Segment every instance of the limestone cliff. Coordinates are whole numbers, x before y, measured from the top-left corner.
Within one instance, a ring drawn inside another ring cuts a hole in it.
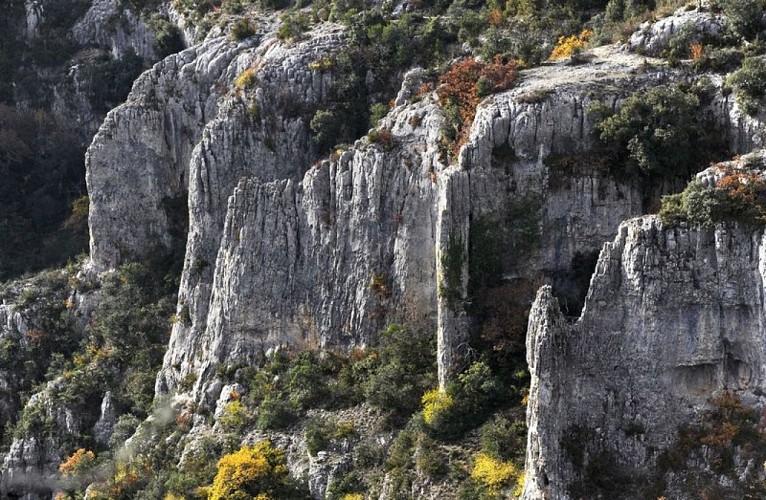
[[[661,455],[678,447],[682,429],[703,418],[713,396],[729,390],[750,407],[763,408],[764,333],[763,326],[764,246],[763,231],[728,222],[709,230],[696,227],[665,229],[654,215],[624,222],[613,242],[607,243],[601,253],[582,314],[573,325],[564,320],[549,287],[541,289],[532,309],[526,348],[532,379],[528,412],[529,436],[525,498],[574,498],[583,493],[631,498],[656,491],[674,498],[688,498],[720,480],[728,495],[738,496],[746,486],[762,480],[760,467],[746,470],[732,482],[726,479],[703,479],[704,463],[685,463],[690,475],[698,474],[697,483],[687,476],[681,480],[662,467]]]
[[[219,26],[201,43],[161,60],[137,79],[126,102],[110,111],[89,148],[86,159],[90,209],[90,263],[86,274],[97,283],[126,262],[185,255],[171,337],[155,382],[157,407],[174,398],[176,450],[190,457],[206,435],[221,433],[223,414],[247,390],[223,376],[256,365],[285,346],[335,351],[377,345],[380,329],[393,322],[425,325],[437,334],[439,381],[441,388],[473,359],[468,335],[483,336],[485,326],[519,344],[523,319],[537,287],[546,283],[532,309],[527,350],[532,373],[527,498],[575,498],[590,490],[623,495],[611,483],[665,480],[668,492],[682,494],[685,476],[655,469],[661,453],[676,440],[678,426],[700,415],[715,387],[737,390],[751,405],[761,385],[757,330],[761,306],[761,233],[737,225],[663,230],[654,218],[627,220],[650,211],[661,195],[679,190],[686,179],[666,179],[650,187],[637,176],[611,176],[594,153],[592,104],[598,100],[617,110],[632,92],[688,79],[684,72],[617,46],[597,47],[585,59],[550,63],[521,72],[514,88],[488,97],[479,105],[465,144],[451,157],[447,106],[423,83],[431,78],[423,69],[395,75],[404,85],[387,113],[368,134],[329,152],[318,145],[315,117],[333,106],[344,77],[337,65],[352,37],[342,25],[321,21],[300,39],[282,41],[276,16],[263,16],[250,36],[236,37]],[[101,446],[109,440],[118,412],[105,382],[94,389],[82,415],[72,400],[54,406],[51,396],[76,386],[57,376],[26,403],[26,410],[45,431],[18,432],[4,458],[4,479],[12,484],[34,472],[53,476],[57,465],[81,435],[92,433]],[[711,75],[702,113],[716,124],[733,154],[763,146],[763,122],[740,112],[718,75]],[[73,32],[118,55],[129,49],[151,58],[152,37],[140,18],[120,10],[132,30],[105,31],[100,23],[117,10],[114,2],[94,2]],[[311,493],[318,497],[351,466],[348,449],[307,459],[303,422],[280,438],[296,476],[308,472]],[[0,307],[0,341],[22,339],[31,328],[17,306]],[[658,53],[676,26],[669,22],[644,29],[647,52]],[[438,499],[444,485],[411,483],[412,494]],[[678,22],[697,23],[714,35],[719,17],[688,15]],[[608,462],[616,464],[607,483],[587,483]],[[15,413],[21,401],[0,399],[0,415]],[[365,437],[389,447],[392,438],[366,428]],[[596,270],[583,313],[573,326],[567,321],[580,314],[593,266]],[[34,34],[38,14],[30,7],[27,32]],[[74,328],[79,334],[93,328],[84,321]],[[355,418],[370,419],[364,409],[354,408]],[[73,372],[87,380],[89,372],[79,365]],[[254,434],[238,440],[251,443],[264,436]],[[115,366],[110,376],[121,380],[125,375]],[[139,428],[153,432],[152,418]]]
[[[233,127],[230,116],[214,122],[192,157],[190,169],[197,170],[190,193],[190,233],[179,310],[189,317],[190,325],[177,324],[157,390],[165,392],[191,373],[207,384],[215,366],[244,364],[264,350],[281,343],[306,343],[327,348],[372,344],[385,318],[427,318],[440,324],[443,372],[448,372],[454,350],[464,348],[467,324],[461,302],[467,294],[471,222],[499,225],[503,237],[520,246],[532,244],[525,259],[499,263],[513,278],[540,279],[569,268],[574,256],[596,250],[594,242],[609,238],[621,220],[642,213],[643,196],[637,184],[612,182],[587,169],[563,179],[544,162],[549,157],[589,150],[590,128],[586,108],[596,87],[618,98],[626,92],[670,77],[664,69],[635,76],[639,58],[602,52],[609,70],[592,77],[590,68],[566,68],[565,77],[551,80],[549,69],[531,71],[514,91],[494,97],[479,109],[471,140],[455,165],[450,166],[439,145],[443,120],[432,95],[414,104],[402,102],[380,126],[393,136],[390,147],[364,139],[335,159],[317,164],[302,179],[287,158],[264,156],[258,130],[247,132],[238,145],[253,144],[251,175],[259,177],[235,186],[231,182],[248,173],[243,161],[229,161],[227,135],[216,136],[211,132]],[[439,293],[437,274],[445,274],[443,257],[451,244],[461,246],[462,260],[456,302]],[[516,229],[504,225],[515,207],[533,206]],[[221,238],[219,227],[225,192],[233,192]],[[609,90],[616,80],[625,85],[621,90]],[[207,186],[222,176],[230,181]],[[273,177],[291,180],[270,183]]]
[[[98,270],[184,243],[170,207],[188,194],[189,226],[176,325],[157,386],[158,394],[176,392],[179,379],[196,378],[198,391],[207,392],[215,366],[245,364],[262,351],[281,343],[317,345],[326,348],[370,345],[384,321],[424,317],[439,327],[442,382],[462,357],[469,321],[464,305],[469,298],[470,252],[498,250],[471,248],[479,232],[516,250],[502,253],[491,272],[509,282],[522,283],[531,299],[532,283],[552,280],[574,314],[579,310],[582,292],[572,276],[586,269],[602,241],[612,238],[620,221],[644,212],[646,203],[674,187],[667,185],[647,194],[635,180],[616,181],[585,165],[572,172],[558,167],[567,158],[590,151],[592,123],[586,110],[596,94],[615,103],[632,91],[681,78],[675,71],[608,47],[595,50],[593,62],[580,66],[550,65],[524,72],[516,89],[490,98],[479,107],[469,141],[454,163],[447,158],[440,143],[443,118],[433,95],[413,104],[402,98],[380,127],[391,136],[391,145],[364,139],[332,159],[312,165],[317,157],[303,109],[315,109],[332,97],[333,66],[320,64],[343,48],[343,33],[332,25],[319,27],[306,41],[287,46],[273,37],[273,26],[264,23],[259,34],[243,43],[217,37],[162,62],[138,80],[128,103],[111,112],[88,152],[88,177],[91,193],[91,255]],[[729,99],[718,93],[708,111],[728,133],[734,151],[746,151],[758,141],[759,122],[738,116]],[[457,270],[444,269],[449,248],[458,256]],[[206,399],[216,401],[216,383]]]

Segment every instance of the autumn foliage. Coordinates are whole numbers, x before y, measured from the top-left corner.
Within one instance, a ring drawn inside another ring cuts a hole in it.
[[[515,482],[522,487],[524,479],[523,474],[512,462],[502,461],[486,453],[480,452],[474,459],[474,465],[471,471],[471,478],[489,491],[491,497],[497,495],[503,487]],[[516,488],[520,491],[515,491],[513,495],[517,496],[521,493],[520,488]]]
[[[766,191],[766,182],[761,174],[758,173],[728,169],[725,175],[717,181],[716,188],[725,192],[731,199],[744,205],[751,205],[763,202]]]
[[[75,475],[91,467],[95,462],[95,456],[94,452],[81,448],[77,450],[63,462],[59,466],[59,472],[63,475],[68,475],[70,476]]]
[[[573,56],[585,49],[589,41],[593,35],[593,31],[586,28],[578,34],[569,36],[563,36],[559,37],[558,41],[551,54],[548,60],[558,60]]]
[[[497,92],[509,89],[516,79],[517,69],[515,61],[509,61],[505,62],[501,56],[496,56],[491,62],[485,63],[471,57],[464,58],[453,64],[439,79],[438,95],[445,108],[455,130],[454,136],[456,149],[466,141],[469,126],[473,121],[476,112],[476,108],[482,97]]]
[[[280,497],[287,487],[289,479],[284,452],[272,445],[270,441],[263,441],[253,446],[244,446],[235,452],[224,456],[218,461],[216,475],[209,493],[209,500],[265,499]]]

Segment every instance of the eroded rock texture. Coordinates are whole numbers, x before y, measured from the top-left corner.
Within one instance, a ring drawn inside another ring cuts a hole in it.
[[[549,288],[541,288],[531,312],[527,345],[532,382],[528,412],[529,434],[525,498],[575,498],[579,487],[590,487],[595,496],[609,492],[599,488],[612,478],[619,483],[619,489],[610,491],[622,498],[638,498],[663,478],[666,471],[657,467],[662,452],[678,446],[679,430],[700,418],[714,393],[727,390],[737,394],[749,406],[763,407],[764,369],[763,289],[766,266],[763,232],[729,222],[711,229],[684,226],[665,230],[655,216],[634,219],[622,224],[614,241],[603,246],[582,316],[573,324],[566,323]],[[691,494],[685,481],[673,482],[671,475],[669,489],[679,499]],[[757,479],[762,472],[749,469],[740,478],[743,484]],[[688,465],[690,469],[705,467],[700,463]]]
[[[88,181],[93,195],[90,218],[92,259],[99,270],[184,244],[183,200],[188,197],[189,224],[177,322],[157,385],[158,395],[176,392],[179,380],[196,379],[197,396],[213,403],[217,397],[214,366],[248,363],[274,345],[289,343],[337,349],[374,344],[381,325],[393,321],[423,321],[438,329],[441,383],[462,363],[471,321],[465,306],[481,294],[491,294],[492,300],[529,301],[537,284],[552,281],[568,312],[577,315],[600,243],[612,238],[620,221],[643,213],[648,203],[679,186],[667,185],[648,192],[635,180],[614,180],[581,160],[574,169],[565,167],[574,156],[586,157],[592,145],[588,106],[597,98],[617,105],[632,91],[677,80],[680,76],[664,67],[643,65],[644,59],[609,48],[597,49],[593,63],[581,66],[551,65],[524,72],[516,89],[489,98],[479,107],[469,141],[456,159],[450,159],[441,140],[442,112],[433,94],[415,102],[408,101],[421,76],[410,74],[394,109],[379,127],[377,139],[364,138],[329,160],[319,162],[308,123],[312,113],[333,98],[333,65],[319,64],[344,49],[344,33],[332,25],[322,26],[304,42],[286,46],[271,36],[273,26],[264,24],[261,34],[239,45],[218,37],[165,60],[139,79],[127,103],[111,112],[88,153]],[[729,134],[733,150],[756,143],[761,124],[741,118],[727,97],[715,97],[708,111]]]

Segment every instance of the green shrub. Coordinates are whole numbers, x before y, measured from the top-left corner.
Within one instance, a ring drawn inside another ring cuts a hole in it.
[[[341,113],[335,110],[329,109],[318,109],[312,118],[309,125],[313,133],[313,141],[321,152],[327,152],[338,143],[341,134],[343,118]]]
[[[222,447],[216,439],[211,437],[203,437],[187,448],[182,466],[170,471],[164,485],[166,493],[165,499],[181,497],[185,498],[202,500],[208,497],[200,488],[212,483],[216,473],[216,458],[220,456]]]
[[[422,424],[419,419],[415,418],[408,423],[405,429],[401,430],[396,436],[390,448],[389,453],[385,461],[385,468],[390,471],[398,469],[401,470],[412,470],[415,464],[415,449],[417,444],[418,434],[420,434]]]
[[[309,29],[311,21],[307,14],[296,12],[287,12],[282,16],[281,21],[282,23],[277,32],[277,37],[281,40],[291,42],[296,42],[302,39],[305,32]]]
[[[283,429],[288,427],[294,423],[297,419],[297,415],[295,410],[290,403],[278,395],[267,395],[260,404],[259,409],[257,423],[258,427],[263,430],[276,429]]]
[[[149,24],[150,28],[154,31],[155,37],[154,48],[160,58],[164,58],[172,54],[179,52],[184,49],[184,42],[182,34],[179,28],[166,17],[156,14],[151,17]]]
[[[305,431],[307,449],[310,455],[315,456],[320,451],[327,450],[335,442],[353,436],[355,433],[353,422],[337,422],[320,419],[311,419],[308,424]]]
[[[364,487],[360,476],[356,471],[351,471],[332,481],[328,486],[325,496],[325,500],[364,500],[364,496],[358,492]]]
[[[384,151],[391,151],[397,146],[397,142],[390,129],[384,127],[379,129],[374,129],[369,132],[368,137],[370,143],[380,145]]]
[[[759,112],[763,104],[763,99],[766,94],[766,64],[762,58],[746,58],[741,68],[729,75],[726,81],[727,85],[734,87],[737,91],[736,97],[736,101],[739,107],[747,114],[753,116]]]
[[[674,63],[681,59],[688,59],[690,56],[690,48],[693,43],[699,42],[701,38],[695,29],[693,23],[684,25],[670,38],[667,49],[663,55],[672,63]]]
[[[370,376],[364,387],[368,403],[380,409],[388,425],[400,425],[406,422],[419,407],[422,394],[435,385],[436,366],[435,335],[431,330],[424,328],[409,328],[392,324],[381,336],[379,352],[380,365]]]
[[[761,33],[763,29],[762,20],[764,12],[764,4],[762,0],[726,0],[721,2],[721,6],[728,22],[734,33],[747,40],[751,40]]]
[[[675,227],[681,222],[689,220],[695,221],[704,227],[710,226],[714,224],[714,219],[712,214],[718,205],[719,202],[714,191],[707,189],[699,183],[695,182],[687,187],[682,193],[664,196],[662,199],[662,205],[658,215],[666,227]],[[690,210],[693,205],[694,211]]]
[[[250,37],[254,35],[255,31],[249,18],[243,17],[236,21],[232,27],[231,32],[231,36],[232,40],[236,41],[240,41]]]
[[[498,381],[493,375],[488,365],[483,362],[475,362],[464,372],[460,374],[448,384],[446,394],[441,395],[437,398],[429,398],[428,394],[422,399],[426,405],[423,416],[429,415],[428,419],[423,418],[426,426],[434,435],[446,438],[457,436],[469,429],[481,424],[492,409],[498,406],[501,401],[501,388]]]
[[[387,105],[381,102],[373,104],[370,108],[370,122],[374,127],[387,115],[389,110]]]
[[[590,107],[589,112],[595,116],[596,122],[593,130],[600,144],[612,159],[612,173],[622,175],[640,175],[654,177],[687,176],[708,163],[710,159],[723,149],[722,139],[705,131],[716,130],[697,115],[701,99],[693,92],[676,85],[664,85],[635,93],[628,97],[622,107],[615,114],[605,105],[597,104]]]
[[[132,49],[120,59],[106,59],[84,68],[85,77],[92,79],[92,89],[91,102],[96,112],[105,113],[125,101],[135,80],[146,68],[143,60]]]
[[[483,425],[480,430],[480,439],[483,451],[489,455],[503,461],[513,461],[519,465],[523,464],[526,450],[527,430],[525,421],[525,417],[522,413],[512,420],[502,415],[495,415],[495,417]]]
[[[235,400],[226,404],[219,421],[225,431],[230,432],[238,433],[242,432],[249,423],[251,418],[248,408],[239,400]]]
[[[610,21],[615,22],[624,21],[641,15],[654,8],[658,2],[654,0],[609,0],[605,9],[605,17]]]
[[[305,351],[298,355],[288,373],[288,383],[287,392],[289,393],[291,402],[298,408],[307,409],[316,407],[322,402],[326,401],[328,397],[327,382],[325,378],[325,373],[320,361],[318,352],[313,351]]]
[[[420,471],[430,478],[435,479],[440,477],[446,474],[448,470],[446,458],[444,454],[439,448],[436,442],[425,434],[421,434],[416,452],[415,467]]]
[[[695,67],[700,71],[712,71],[720,73],[729,73],[741,67],[744,57],[744,53],[740,49],[732,47],[711,47],[706,48],[701,59],[695,62]]]
[[[682,193],[663,197],[659,215],[665,227],[673,227],[683,221],[704,227],[712,227],[715,223],[727,220],[736,220],[749,224],[762,225],[766,220],[766,183],[759,173],[749,173],[745,171],[732,171],[721,178],[715,187],[706,187],[697,181],[692,181]]]

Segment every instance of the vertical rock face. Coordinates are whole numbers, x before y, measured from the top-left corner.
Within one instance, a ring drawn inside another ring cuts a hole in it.
[[[0,309],[0,341],[12,348],[14,344],[20,343],[29,329],[27,321],[13,304],[1,304]],[[18,395],[20,378],[14,369],[3,369],[0,373],[0,419],[3,423],[11,421],[18,410],[20,403]]]
[[[223,39],[217,39],[168,57],[138,79],[126,103],[111,111],[95,137],[86,155],[87,181],[91,199],[89,220],[91,232],[91,256],[97,268],[109,268],[131,259],[145,257],[158,248],[170,248],[173,242],[171,224],[170,201],[185,195],[188,178],[188,164],[193,149],[201,135],[204,124],[215,116],[219,94],[216,84],[222,84],[229,65],[242,48]]]
[[[671,76],[662,71],[634,74],[640,59],[604,51],[604,74],[577,67],[554,70],[560,74],[552,80],[550,67],[527,73],[516,90],[492,98],[479,109],[470,140],[455,165],[449,166],[440,144],[443,117],[432,96],[411,104],[404,97],[381,126],[394,138],[391,146],[364,139],[345,152],[306,171],[308,157],[287,146],[309,143],[304,124],[294,124],[283,114],[277,119],[271,154],[258,120],[244,118],[245,104],[228,100],[217,118],[209,123],[190,161],[190,227],[178,316],[187,320],[175,325],[164,367],[157,379],[157,393],[174,392],[180,380],[197,379],[198,396],[213,403],[221,386],[214,381],[214,367],[248,363],[273,346],[285,343],[331,348],[369,345],[385,321],[427,321],[438,328],[441,383],[465,356],[469,319],[463,305],[470,294],[471,258],[480,265],[487,256],[470,246],[477,230],[488,231],[484,239],[514,245],[515,257],[501,260],[491,269],[504,279],[533,283],[570,268],[575,257],[598,250],[597,242],[611,238],[621,220],[642,213],[644,192],[637,185],[612,181],[586,165],[582,171],[563,173],[548,165],[548,160],[590,149],[589,96],[597,89],[616,100],[633,90],[667,80]],[[281,46],[268,47],[264,61],[300,57],[303,65],[322,56],[324,40],[321,36],[286,53]],[[286,78],[292,92],[310,103],[323,99],[327,85],[316,74]],[[269,71],[256,69],[260,86],[250,95],[263,116],[268,113]],[[617,80],[625,87],[619,93],[612,88]]]
[[[656,217],[644,217],[621,224],[617,237],[602,250],[582,315],[573,325],[564,321],[549,288],[540,289],[530,316],[527,349],[532,381],[528,411],[529,434],[525,498],[575,498],[574,487],[592,479],[594,465],[608,457],[608,474],[630,479],[619,494],[625,498],[640,497],[642,486],[650,486],[657,479],[655,467],[661,451],[674,447],[680,427],[696,421],[716,390],[734,391],[747,405],[762,407],[766,362],[763,295],[766,265],[763,232],[730,223],[708,230],[688,227],[664,230]]]
[[[488,98],[479,108],[469,139],[456,161],[449,161],[441,143],[442,113],[431,96],[413,104],[406,101],[421,76],[412,73],[395,108],[381,126],[394,142],[362,140],[336,158],[313,165],[318,156],[308,124],[313,113],[333,100],[334,75],[325,63],[346,44],[342,30],[330,24],[321,25],[303,42],[286,46],[271,35],[275,27],[264,24],[261,34],[239,44],[217,38],[164,60],[138,80],[128,102],[110,113],[88,152],[88,180],[91,193],[91,255],[96,268],[103,269],[183,243],[183,221],[176,220],[188,192],[189,227],[176,322],[156,388],[159,395],[176,392],[180,381],[197,380],[197,394],[216,401],[215,366],[248,363],[275,344],[288,343],[334,348],[374,344],[379,327],[390,321],[425,320],[438,329],[441,383],[463,360],[470,321],[466,306],[484,286],[500,291],[503,300],[529,300],[536,284],[553,281],[570,314],[579,313],[583,294],[576,282],[590,273],[600,242],[613,238],[620,221],[643,213],[648,195],[637,182],[613,180],[583,161],[574,169],[561,168],[574,156],[590,151],[592,125],[587,109],[597,94],[616,105],[632,91],[679,79],[670,69],[642,66],[644,59],[609,48],[597,49],[593,64],[580,66],[545,66],[524,73],[516,89]],[[760,124],[732,124],[731,103],[721,97],[709,111],[729,128],[734,146],[751,145]]]
[[[177,365],[190,355],[185,346],[196,343],[197,336],[206,329],[217,255],[221,246],[227,214],[227,202],[242,177],[257,176],[263,183],[286,178],[298,184],[318,156],[307,125],[315,109],[328,105],[332,96],[332,73],[314,65],[318,61],[327,60],[344,47],[344,36],[335,26],[321,28],[306,42],[287,47],[278,43],[274,38],[266,38],[259,46],[239,55],[227,81],[237,88],[224,102],[216,118],[207,124],[190,160],[189,171],[189,229],[184,270],[179,296],[179,315],[188,320],[175,325],[171,347],[167,364]]]
[[[151,15],[152,11],[136,12],[134,6],[118,0],[95,0],[86,3],[74,2],[70,5],[34,0],[24,0],[22,15],[18,20],[18,32],[15,45],[10,56],[19,65],[13,76],[6,75],[14,80],[13,102],[18,109],[30,112],[51,111],[56,122],[67,127],[86,148],[101,124],[108,108],[118,103],[111,101],[117,93],[121,101],[125,78],[133,79],[141,66],[147,67],[158,60],[161,55],[156,48],[157,36],[147,20]],[[154,5],[153,10],[164,15],[168,7],[159,2]],[[100,102],[105,96],[109,96],[110,103]],[[9,6],[8,17],[15,15]]]
[[[202,374],[201,383],[210,383],[216,364],[234,365],[248,362],[274,345],[285,344],[332,348],[369,345],[389,314],[395,313],[403,320],[429,320],[435,305],[434,273],[433,200],[439,189],[427,172],[438,171],[438,127],[430,124],[443,119],[431,102],[426,102],[395,115],[389,125],[398,144],[392,151],[384,151],[380,145],[361,141],[334,161],[325,161],[310,169],[299,183],[289,179],[267,182],[252,177],[239,183],[229,201],[223,233],[214,269],[213,284],[205,330],[183,343],[176,329],[160,380],[169,385],[191,373]],[[423,125],[413,129],[412,116],[423,118]]]

